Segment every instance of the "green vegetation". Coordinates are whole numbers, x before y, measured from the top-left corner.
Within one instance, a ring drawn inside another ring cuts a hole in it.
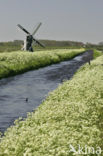
[[[86,43],[85,46],[86,49],[95,49],[99,50],[103,52],[103,43],[96,44]]]
[[[11,42],[13,41],[9,42],[0,42],[0,51],[1,53],[4,52],[16,51],[21,49],[21,45],[23,45],[23,41],[19,41],[17,40],[15,41]]]
[[[84,51],[83,47],[82,49],[77,49],[71,50],[65,49],[49,50],[32,53],[28,52],[20,52],[22,51],[6,53],[0,53],[0,78],[6,77],[22,73],[26,71],[39,68],[45,66],[62,61],[70,59],[78,55]]]
[[[95,49],[93,50],[94,54],[94,59],[102,55],[103,55],[103,52]]]
[[[39,41],[45,45],[45,49],[39,46],[38,45],[37,43],[34,47],[33,45],[33,49],[36,51],[46,50],[55,49],[63,49],[65,48],[70,49],[74,49],[83,48],[84,44],[81,42],[67,41],[63,41],[47,40],[41,40]],[[19,40],[15,40],[11,42],[1,42],[0,45],[0,52],[8,52],[17,51],[21,49],[23,45],[23,41]]]
[[[101,42],[98,44],[94,44],[88,43],[84,44],[83,42],[71,41],[64,41],[48,40],[41,40],[39,41],[45,45],[45,48],[43,48],[39,46],[37,45],[39,44],[33,45],[34,52],[35,51],[41,51],[45,50],[58,49],[78,49],[86,47],[84,48],[86,49],[96,49],[102,51],[103,51],[103,42]],[[15,41],[4,42],[0,42],[0,50],[1,54],[3,52],[12,52],[17,51],[21,49],[23,45],[23,41],[21,40],[13,40]]]
[[[15,121],[15,126],[10,127],[5,133],[5,137],[1,138],[0,149],[0,155],[15,156],[47,156],[71,156],[74,154],[69,152],[70,148],[70,144],[71,144],[78,149],[78,144],[83,147],[87,146],[96,148],[97,146],[103,147],[102,141],[103,133],[103,56],[100,56],[95,60],[91,62],[91,65],[86,64],[80,68],[80,69],[75,75],[72,80],[66,81],[50,94],[47,98],[34,113],[29,113],[27,118],[23,121],[18,121],[20,120]],[[54,55],[53,57],[58,57]]]

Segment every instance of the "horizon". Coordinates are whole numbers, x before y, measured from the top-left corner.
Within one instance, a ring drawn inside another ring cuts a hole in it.
[[[79,43],[88,44],[89,43],[90,44],[97,45],[103,41],[101,41],[98,43],[87,42],[85,43],[81,41],[77,41],[69,40],[60,40],[46,39],[39,39],[37,40],[42,40],[46,41],[44,40],[51,41],[55,41],[60,42],[58,41],[63,42],[75,42]],[[0,41],[0,43],[5,43],[17,41],[23,41],[25,40],[15,39],[14,40],[2,41]]]

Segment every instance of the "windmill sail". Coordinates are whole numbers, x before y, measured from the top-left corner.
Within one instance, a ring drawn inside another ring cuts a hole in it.
[[[40,22],[32,34],[33,37],[34,35],[40,27],[42,23]]]
[[[27,34],[30,34],[28,31],[19,24],[17,26],[21,29]]]
[[[45,46],[39,42],[39,41],[34,38],[32,39],[42,47],[45,48]]]

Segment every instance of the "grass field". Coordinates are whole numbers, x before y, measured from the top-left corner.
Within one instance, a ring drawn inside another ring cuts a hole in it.
[[[62,61],[70,59],[83,52],[85,50],[83,49],[76,49],[72,50],[64,49],[59,49],[55,50],[49,50],[37,52],[32,53],[28,52],[20,52],[22,51],[14,52],[4,53],[0,53],[0,78],[6,77],[22,73],[26,71],[39,68],[45,66]]]
[[[17,156],[73,156],[73,152],[69,153],[71,143],[78,150],[78,145],[92,147],[96,150],[98,146],[103,147],[102,139],[103,137],[103,56],[99,56],[96,60],[92,61],[90,66],[87,64],[81,67],[75,75],[72,80],[66,81],[50,94],[47,98],[34,113],[29,113],[27,119],[24,121],[15,120],[15,126],[9,128],[5,133],[5,137],[1,138],[0,149],[0,155]],[[96,154],[88,154],[91,155],[98,155]],[[85,154],[80,154],[83,155]]]

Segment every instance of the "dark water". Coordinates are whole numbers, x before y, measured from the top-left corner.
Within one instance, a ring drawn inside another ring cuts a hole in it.
[[[62,62],[58,64],[56,64],[43,68],[25,73],[24,74],[13,77],[0,80],[0,131],[3,132],[11,125],[13,124],[14,120],[20,117],[26,117],[27,113],[32,111],[36,108],[38,107],[48,94],[49,92],[53,90],[65,79],[70,79],[77,70],[79,67],[92,58],[92,51],[87,51],[87,52],[83,54],[80,56],[75,57],[73,60]],[[28,98],[28,102],[26,102],[26,98]]]

